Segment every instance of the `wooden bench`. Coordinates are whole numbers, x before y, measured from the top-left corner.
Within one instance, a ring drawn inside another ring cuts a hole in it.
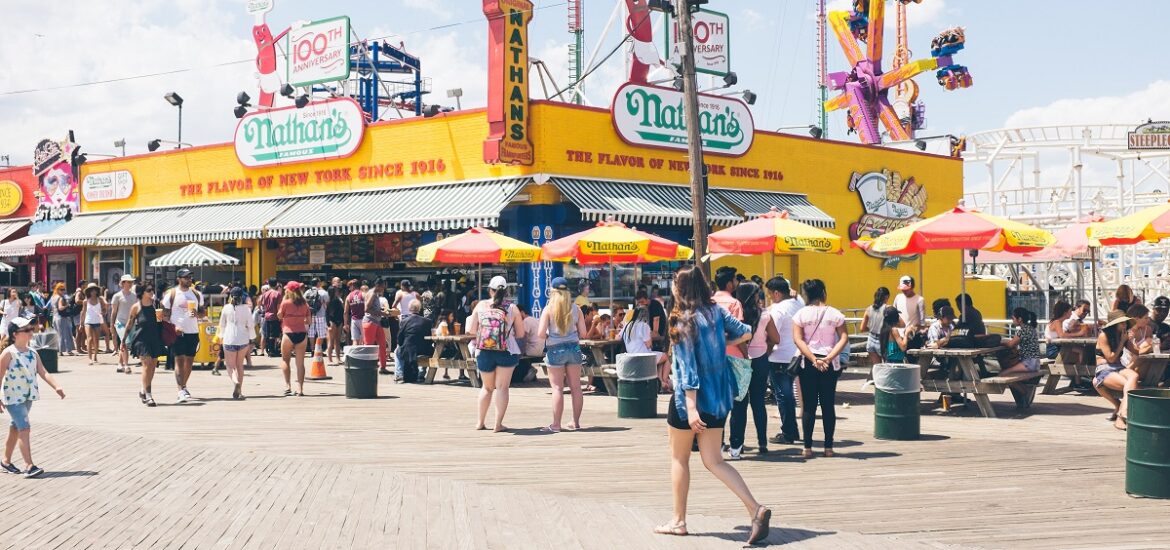
[[[425,384],[433,384],[436,375],[439,369],[452,369],[465,371],[470,381],[472,386],[477,388],[481,385],[476,366],[476,361],[472,360],[452,359],[436,359],[432,357],[420,357],[418,361],[419,366],[427,369],[427,373],[424,380]]]
[[[1028,381],[1042,376],[1042,372],[1024,373],[1013,373],[1003,376],[980,377],[975,361],[977,357],[992,357],[1008,348],[1001,346],[991,348],[959,349],[946,348],[942,349],[923,348],[907,351],[908,355],[917,357],[922,371],[922,385],[924,391],[944,393],[973,393],[980,412],[987,418],[996,418],[995,412],[988,396],[992,394],[1002,394],[1010,385]],[[956,361],[964,379],[957,380],[930,378],[928,374],[933,358],[944,359],[948,358]],[[1025,396],[1026,402],[1031,403],[1032,395]],[[1036,391],[1033,384],[1030,391]]]
[[[599,367],[595,366],[591,367],[587,366],[583,368],[583,376],[590,381],[593,377],[601,378],[608,394],[615,397],[617,396],[617,377],[616,364],[606,364]]]

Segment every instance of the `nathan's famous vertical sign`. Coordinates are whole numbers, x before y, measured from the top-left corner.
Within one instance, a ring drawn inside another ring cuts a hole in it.
[[[534,148],[529,132],[530,127],[528,29],[533,13],[533,3],[529,0],[483,0],[483,11],[489,22],[488,120],[490,132],[484,144],[484,161],[490,163],[532,165],[534,161]]]

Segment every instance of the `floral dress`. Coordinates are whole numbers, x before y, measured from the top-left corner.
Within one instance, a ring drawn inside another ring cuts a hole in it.
[[[36,378],[37,370],[37,360],[36,353],[30,349],[21,352],[10,346],[5,352],[12,357],[0,387],[4,405],[19,405],[23,403],[39,399],[39,392]]]

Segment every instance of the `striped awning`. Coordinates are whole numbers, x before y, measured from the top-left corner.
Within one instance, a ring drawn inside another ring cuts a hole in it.
[[[149,266],[156,267],[214,266],[221,265],[239,265],[239,259],[222,253],[197,243],[193,243],[174,251],[163,255],[151,261]]]
[[[12,266],[6,263],[0,262],[0,272],[14,272],[15,268]]]
[[[228,241],[260,238],[266,224],[288,209],[295,200],[287,198],[280,199],[151,209],[131,212],[97,236],[95,244],[99,246],[120,246],[150,244]]]
[[[46,247],[66,247],[91,246],[95,243],[97,236],[112,225],[123,219],[127,214],[123,212],[111,213],[80,215],[75,217],[68,222],[47,234],[41,235],[44,239],[42,244]]]
[[[691,194],[689,187],[674,185],[602,180],[593,180],[553,177],[548,181],[559,189],[571,203],[577,206],[585,220],[600,221],[610,218],[628,224],[689,225],[693,223]],[[716,224],[731,224],[741,222],[742,218],[724,204],[708,194],[707,201],[708,220]]]
[[[713,188],[710,192],[720,200],[743,212],[746,218],[753,219],[775,208],[788,211],[791,218],[816,227],[829,228],[835,228],[835,220],[826,213],[810,203],[808,197],[803,194],[719,188]]]
[[[4,243],[0,244],[0,257],[20,257],[29,256],[35,254],[37,247],[50,234],[38,234],[34,235],[29,235]]]
[[[500,212],[529,181],[527,177],[390,189],[375,191],[329,195],[299,199],[288,209],[267,225],[267,236],[280,238],[291,237],[394,233],[401,232],[464,229],[478,226],[493,227],[498,225]]]
[[[30,223],[30,219],[16,219],[14,220],[8,220],[0,222],[0,241],[6,239],[10,236],[26,226]]]

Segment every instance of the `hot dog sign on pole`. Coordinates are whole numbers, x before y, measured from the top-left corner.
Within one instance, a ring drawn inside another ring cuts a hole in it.
[[[491,164],[516,164],[530,166],[534,163],[534,148],[529,132],[529,80],[528,25],[532,18],[534,4],[529,0],[483,0],[483,11],[489,22],[489,80],[487,114],[490,132],[484,144],[484,161]]]

